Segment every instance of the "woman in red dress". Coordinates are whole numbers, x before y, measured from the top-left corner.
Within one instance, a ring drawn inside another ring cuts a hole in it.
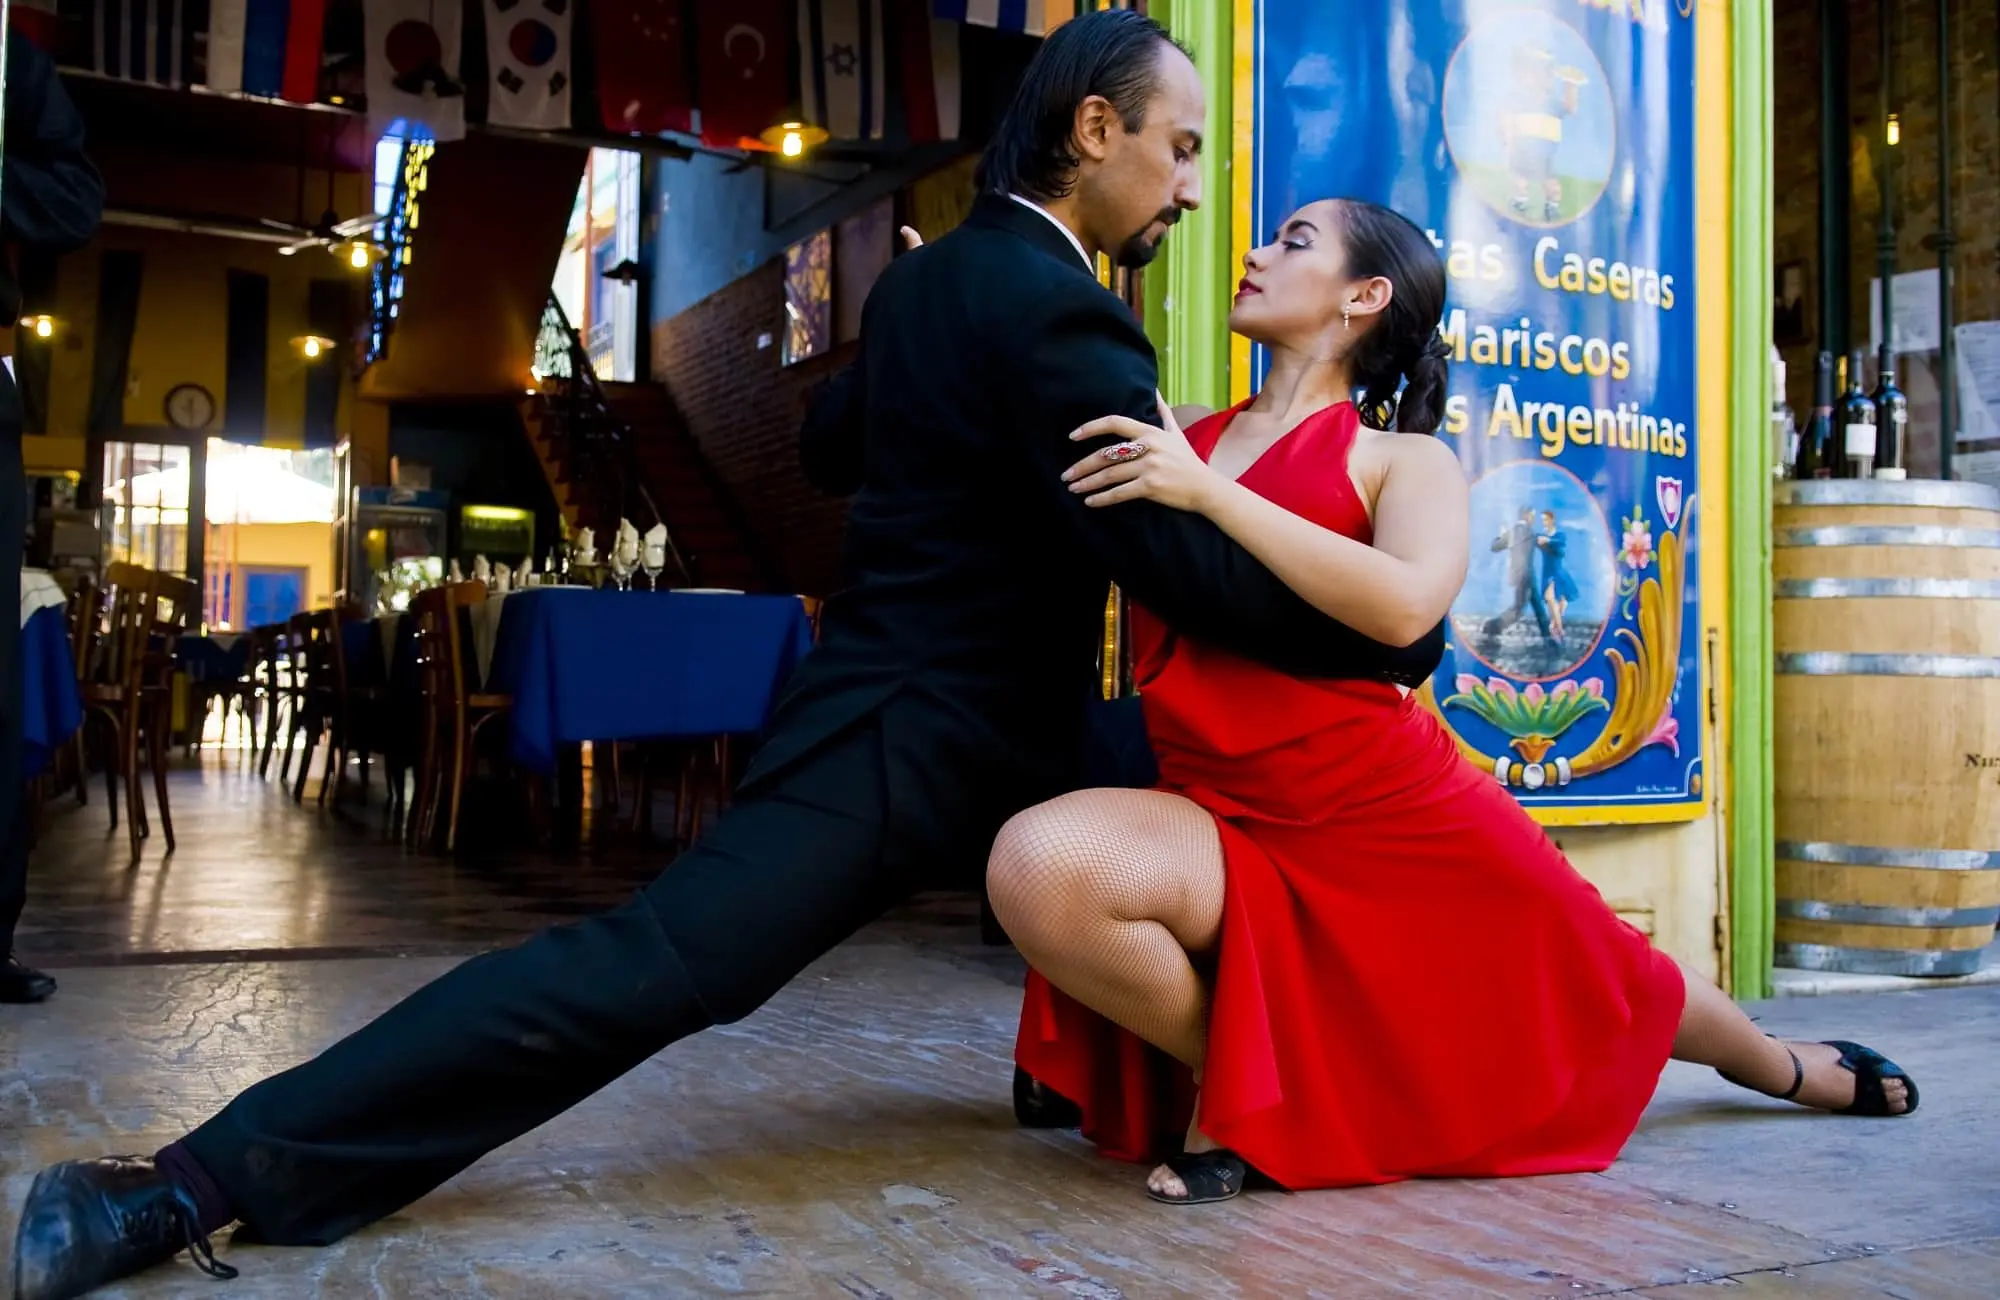
[[[1164,1161],[1147,1180],[1154,1198],[1183,1204],[1230,1198],[1253,1172],[1292,1190],[1442,1176],[1505,1176],[1600,1170],[1616,1159],[1671,1057],[1713,1065],[1737,1083],[1810,1106],[1884,1116],[1915,1109],[1917,1088],[1895,1064],[1859,1045],[1768,1040],[1714,984],[1683,968],[1616,916],[1493,776],[1467,762],[1432,713],[1391,683],[1298,680],[1182,637],[1137,608],[1131,618],[1139,693],[1161,774],[1156,790],[1085,790],[1019,815],[999,836],[988,871],[993,909],[1033,967],[1016,1048],[1027,1111],[1070,1110],[1106,1155]],[[1374,204],[1323,200],[1299,211],[1272,245],[1251,252],[1229,325],[1271,349],[1265,388],[1246,405],[1164,430],[1115,417],[1080,428],[1078,441],[1117,437],[1065,476],[1098,507],[1143,497],[1205,514],[1327,615],[1381,641],[1407,645],[1446,615],[1467,566],[1468,491],[1453,450],[1433,437],[1445,406],[1444,271],[1425,233]]]

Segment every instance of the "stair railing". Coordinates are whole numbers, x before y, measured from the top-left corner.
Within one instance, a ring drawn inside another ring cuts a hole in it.
[[[667,529],[667,559],[684,585],[693,583],[693,570],[679,549],[662,514],[643,481],[631,427],[619,416],[599,381],[587,349],[552,292],[546,301],[537,334],[533,366],[544,397],[544,428],[554,454],[591,505],[590,516],[601,527],[613,527],[617,519],[639,517]]]

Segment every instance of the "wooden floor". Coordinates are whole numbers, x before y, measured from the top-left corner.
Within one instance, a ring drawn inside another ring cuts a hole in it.
[[[1876,1041],[1923,1080],[1924,1110],[1907,1122],[1829,1119],[1742,1097],[1696,1069],[1673,1067],[1624,1160],[1605,1176],[1403,1186],[1301,1195],[1253,1194],[1227,1206],[1174,1211],[1143,1199],[1139,1170],[1098,1159],[1076,1136],[1016,1130],[1005,1097],[1022,968],[1010,951],[981,947],[967,899],[926,897],[834,952],[756,1016],[673,1047],[575,1110],[502,1150],[405,1212],[326,1251],[223,1246],[244,1277],[220,1289],[182,1263],[111,1294],[144,1297],[944,1296],[1555,1297],[1631,1294],[1694,1300],[1720,1285],[1746,1296],[1989,1298],[2000,1293],[2000,1109],[1991,1067],[2000,1054],[2000,988],[1794,1000],[1757,1009],[1773,1032]],[[206,1116],[236,1090],[311,1053],[470,952],[625,895],[662,855],[630,846],[561,860],[524,853],[453,867],[385,846],[367,813],[343,822],[288,802],[225,761],[175,778],[182,850],[127,868],[123,839],[105,835],[102,806],[57,810],[37,861],[23,954],[54,969],[63,990],[43,1008],[0,1008],[0,1227],[6,1237],[34,1169],[69,1155],[152,1150]]]

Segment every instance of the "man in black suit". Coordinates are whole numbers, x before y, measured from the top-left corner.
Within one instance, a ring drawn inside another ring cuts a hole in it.
[[[981,167],[982,199],[961,229],[890,264],[864,311],[860,360],[808,420],[802,453],[821,481],[855,488],[845,557],[853,583],[824,607],[821,643],[788,685],[734,803],[697,845],[625,907],[463,964],[311,1061],[256,1085],[160,1157],[59,1164],[37,1177],[19,1231],[27,1300],[69,1295],[154,1262],[234,1218],[270,1243],[325,1244],[410,1203],[491,1150],[563,1112],[679,1038],[750,1014],[812,961],[899,900],[940,863],[983,862],[997,828],[1014,812],[1073,787],[1107,581],[1113,580],[1181,630],[1299,673],[1421,681],[1441,656],[1442,630],[1410,648],[1380,646],[1322,617],[1202,518],[1141,504],[1105,512],[1084,507],[1058,478],[1078,453],[1067,433],[1107,412],[1156,420],[1154,354],[1128,310],[1091,273],[1095,252],[1143,264],[1183,210],[1196,206],[1203,92],[1192,64],[1157,25],[1133,12],[1105,10],[1059,27],[1038,54]]]
[[[0,236],[0,328],[12,333],[21,313],[21,295],[14,269],[14,258],[45,257],[82,247],[98,227],[103,195],[101,179],[83,152],[83,124],[61,85],[51,60],[22,35],[9,29],[5,37],[4,161],[0,166]],[[21,820],[29,811],[22,797],[22,690],[18,609],[26,494],[21,452],[24,410],[11,372],[0,366],[0,1003],[38,1003],[55,992],[55,980],[12,958],[13,935],[25,903],[28,829]]]

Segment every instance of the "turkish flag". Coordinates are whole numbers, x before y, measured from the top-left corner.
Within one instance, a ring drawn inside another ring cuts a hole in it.
[[[665,131],[688,132],[693,127],[689,35],[691,28],[686,0],[597,0],[592,12],[600,110],[607,129],[620,133],[654,135]]]
[[[711,145],[734,148],[743,137],[754,138],[781,119],[791,102],[788,6],[786,0],[734,0],[705,12],[699,25],[697,62],[702,140]]]

